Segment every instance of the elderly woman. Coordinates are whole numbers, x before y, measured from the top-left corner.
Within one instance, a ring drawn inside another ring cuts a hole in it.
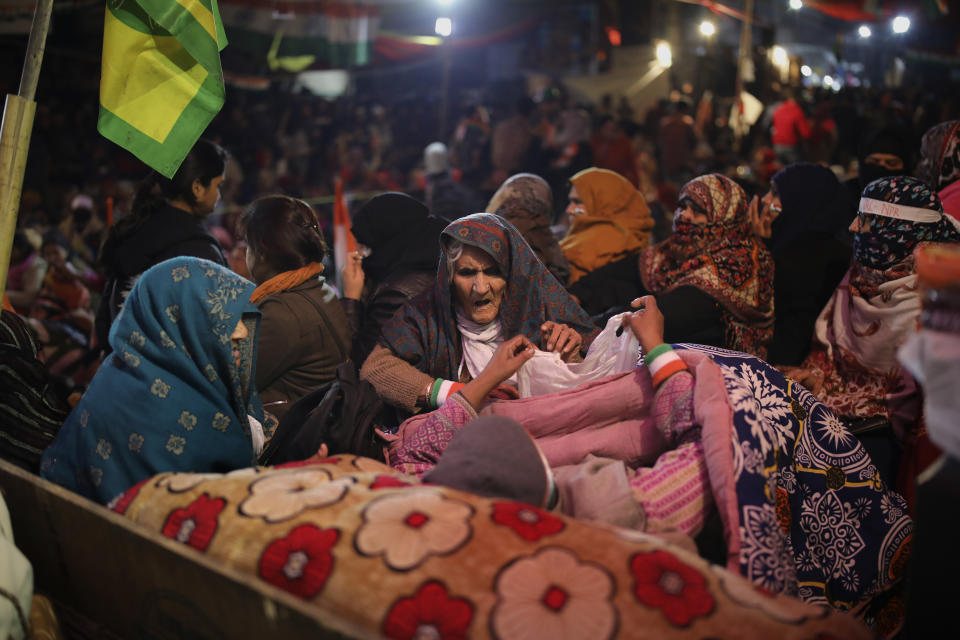
[[[606,169],[588,168],[570,178],[569,205],[566,212],[570,219],[570,229],[560,245],[570,264],[571,271],[570,284],[574,284],[583,276],[609,263],[617,261],[632,253],[639,252],[647,247],[654,224],[644,197],[626,178]]]
[[[103,504],[140,481],[162,471],[222,472],[252,465],[264,444],[263,413],[253,382],[259,312],[249,300],[254,285],[213,262],[194,258],[177,258],[156,265],[138,278],[109,334],[113,350],[43,456],[41,464],[41,476]]]
[[[841,237],[846,231],[849,206],[847,191],[829,168],[811,163],[796,163],[781,170],[773,176],[768,194],[750,201],[749,216],[755,234],[766,241],[774,262],[774,306],[776,310],[773,338],[766,360],[779,365],[798,366],[809,351],[815,321],[849,267],[851,250]]]
[[[255,201],[245,213],[243,223],[246,230],[247,266],[252,278],[258,285],[250,298],[262,313],[255,384],[263,401],[276,416],[282,417],[291,404],[310,391],[334,379],[336,367],[350,357],[351,337],[346,317],[336,294],[321,275],[327,249],[315,212],[306,202],[286,196],[269,196]]]
[[[549,184],[541,177],[528,173],[522,173],[509,177],[495,193],[486,207],[486,211],[497,214],[509,221],[521,234],[533,250],[537,257],[557,279],[562,284],[566,284],[570,276],[569,264],[550,227],[553,215],[553,202]]]
[[[351,255],[344,271],[343,303],[353,335],[352,359],[358,365],[362,364],[380,339],[382,326],[404,303],[428,289],[434,280],[440,256],[439,237],[447,222],[432,215],[424,204],[404,193],[389,192],[373,197],[355,213],[352,222],[352,233],[367,255],[363,258],[360,252]]]
[[[541,489],[528,495],[536,506],[555,508],[573,516],[656,533],[667,531],[698,535],[709,515],[716,511],[726,533],[715,558],[766,590],[844,609],[859,610],[876,596],[881,603],[902,585],[902,565],[894,558],[909,551],[912,526],[904,500],[878,480],[864,481],[864,470],[876,469],[862,445],[815,396],[755,356],[707,347],[664,344],[664,320],[649,296],[626,319],[646,353],[644,365],[560,392],[516,400],[489,402],[489,392],[531,358],[534,346],[521,334],[503,342],[482,372],[455,393],[441,408],[406,420],[395,435],[380,434],[386,440],[383,453],[390,466],[431,481],[476,491],[515,489],[532,481]],[[543,454],[522,454],[523,438],[492,441],[481,447],[464,447],[457,439],[469,430],[492,427],[490,420],[472,422],[479,417],[509,418],[519,423]],[[824,537],[850,541],[848,551],[838,566],[834,546],[822,544]],[[333,442],[321,448],[322,455],[350,452],[349,443]],[[542,467],[549,466],[555,479],[555,494],[542,490],[549,482]],[[543,521],[547,514],[531,510],[530,515]]]
[[[462,383],[478,376],[504,338],[522,334],[544,350],[558,352],[566,361],[577,357],[598,332],[586,315],[536,257],[516,229],[499,216],[484,213],[468,216],[448,225],[441,235],[441,259],[433,287],[404,306],[383,327],[381,341],[365,362],[359,375],[370,382],[387,402],[411,412],[418,407],[437,407]]]
[[[921,144],[921,160],[917,168],[917,177],[937,191],[945,213],[960,221],[960,120],[953,120],[936,125],[924,134]]]

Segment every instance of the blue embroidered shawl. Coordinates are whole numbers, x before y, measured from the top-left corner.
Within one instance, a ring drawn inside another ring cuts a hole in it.
[[[718,486],[717,481],[728,476],[711,474],[716,496],[735,492],[737,521],[726,523],[738,537],[731,550],[739,549],[734,567],[751,582],[774,593],[785,593],[811,603],[854,611],[859,618],[885,636],[903,619],[903,579],[912,540],[913,524],[904,499],[885,485],[865,448],[830,409],[808,391],[760,359],[741,353],[699,345],[673,345],[681,352],[696,352],[706,355],[719,367],[732,411],[730,430],[719,436],[723,441],[704,442],[706,449],[730,452],[733,487]],[[715,466],[720,464],[719,455],[710,459]]]
[[[248,301],[255,285],[214,262],[195,258],[177,258],[160,263],[143,273],[128,296],[111,329],[109,340],[113,350],[64,424],[54,444],[44,453],[40,475],[103,504],[144,478],[166,471],[223,472],[255,463],[247,414],[263,421],[263,411],[253,383],[259,311]],[[242,317],[250,333],[241,346],[241,367],[237,368],[230,336]]]

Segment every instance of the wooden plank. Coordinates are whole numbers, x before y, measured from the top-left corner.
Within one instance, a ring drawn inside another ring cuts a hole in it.
[[[101,506],[12,465],[0,460],[0,485],[10,512],[17,545],[33,564],[36,591],[50,595],[124,638],[183,639],[208,640],[248,637],[313,638],[373,637],[371,633],[348,623],[258,579],[213,562],[195,550],[140,527]]]

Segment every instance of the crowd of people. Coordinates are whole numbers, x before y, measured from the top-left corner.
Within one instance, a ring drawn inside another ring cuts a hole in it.
[[[431,141],[414,106],[354,106],[345,119],[337,105],[296,96],[282,107],[280,121],[254,100],[227,110],[169,180],[154,173],[133,188],[129,167],[62,193],[69,203],[61,220],[28,184],[14,241],[3,312],[4,382],[0,394],[3,457],[104,505],[158,472],[223,473],[256,465],[276,432],[303,418],[302,400],[352,366],[391,411],[349,438],[321,438],[313,459],[346,453],[376,458],[399,472],[486,495],[511,497],[587,520],[694,540],[703,555],[722,564],[738,552],[740,573],[766,589],[856,613],[884,634],[890,620],[902,621],[902,567],[883,572],[885,560],[908,544],[916,476],[940,455],[926,432],[922,389],[897,352],[915,333],[922,308],[915,254],[929,243],[960,243],[960,124],[926,103],[913,110],[890,94],[876,97],[882,108],[858,118],[856,96],[819,97],[811,122],[792,94],[772,107],[745,144],[753,160],[738,163],[724,118],[706,96],[694,111],[682,93],[654,106],[640,124],[629,114],[586,110],[554,87],[533,99],[524,96],[497,122],[479,104],[466,108],[449,141]],[[334,178],[359,196],[350,217],[358,247],[335,274],[324,206]],[[630,366],[613,371],[594,354],[614,347],[632,334]],[[855,520],[858,537],[840,563],[822,535],[846,535]],[[840,516],[816,520],[821,494],[839,500]],[[262,139],[244,132],[269,126],[276,128]],[[503,440],[486,444],[479,423]],[[531,477],[547,483],[531,493]],[[827,137],[807,145],[815,130]],[[778,132],[789,120],[793,137]]]

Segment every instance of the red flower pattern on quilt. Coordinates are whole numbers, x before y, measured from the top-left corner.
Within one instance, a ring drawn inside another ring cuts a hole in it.
[[[121,515],[125,514],[130,505],[137,496],[144,485],[153,478],[146,478],[135,485],[119,496],[112,502],[107,507]]]
[[[286,537],[273,540],[264,550],[259,561],[258,572],[261,578],[267,582],[305,599],[311,598],[321,591],[332,572],[334,563],[332,549],[341,536],[338,528],[323,529],[311,524],[304,524],[294,528]]]
[[[178,541],[200,551],[205,551],[209,545],[218,527],[218,517],[226,504],[226,500],[222,498],[212,498],[205,492],[197,498],[185,508],[175,509],[168,516],[161,531],[163,535]]]
[[[630,566],[636,580],[635,593],[638,600],[648,606],[659,609],[674,626],[687,626],[694,618],[706,615],[712,611],[715,605],[715,601],[707,586],[706,578],[699,572],[666,551],[659,550],[648,553],[637,553],[632,557]]]
[[[563,530],[565,526],[564,521],[542,510],[519,502],[499,502],[494,504],[492,518],[495,523],[511,528],[522,538],[533,543],[544,537],[556,534]]]
[[[388,638],[400,640],[411,640],[415,638],[435,638],[439,640],[458,640],[466,637],[468,628],[474,616],[474,608],[468,599],[457,597],[451,597],[446,587],[438,581],[432,580],[423,584],[413,596],[398,599],[390,609],[383,623],[383,634]]]
[[[386,488],[400,488],[412,486],[410,482],[408,482],[397,476],[385,475],[378,475],[370,486],[371,491]]]

